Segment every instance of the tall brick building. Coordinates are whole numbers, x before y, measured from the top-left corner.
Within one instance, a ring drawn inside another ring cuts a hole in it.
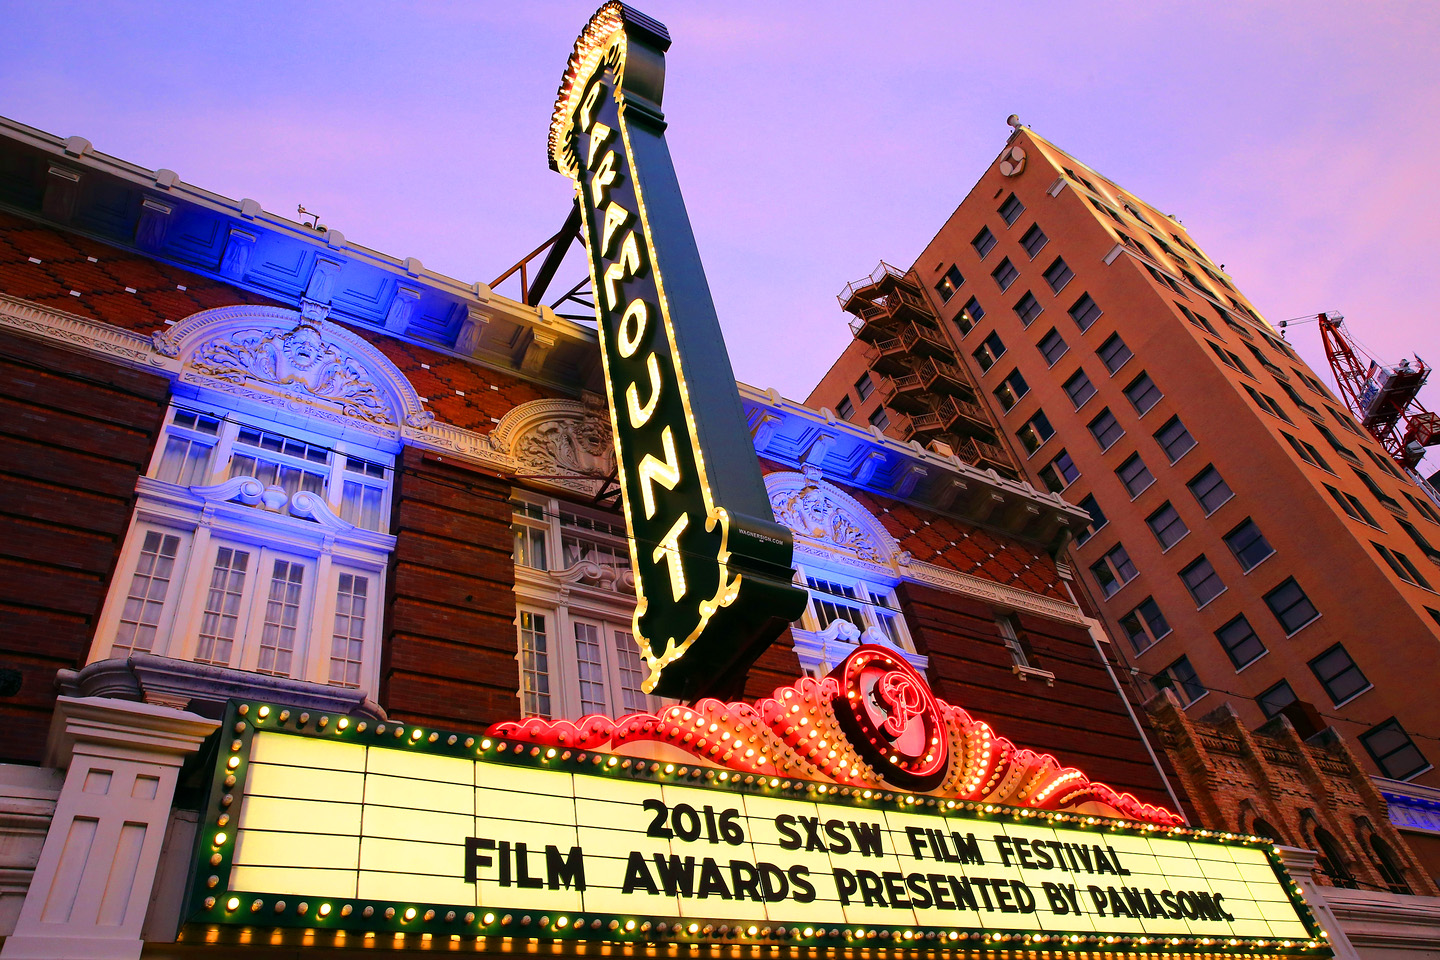
[[[908,270],[887,267],[841,293],[856,337],[807,400],[846,419],[1006,470],[998,446],[1011,448],[1026,478],[1089,512],[1068,551],[1082,584],[1149,692],[1170,688],[1196,716],[1228,701],[1251,728],[1295,705],[1347,736],[1373,775],[1439,785],[1432,762],[1440,748],[1440,703],[1418,679],[1440,673],[1440,500],[1432,487],[1394,462],[1180,224],[1026,128],[1020,127]]]
[[[53,948],[88,956],[96,943],[173,940],[196,827],[193,767],[186,766],[232,698],[270,698],[308,712],[480,732],[495,721],[651,711],[660,705],[640,688],[639,655],[629,629],[635,602],[593,327],[348,241],[338,230],[319,231],[95,151],[91,145],[0,120],[0,566],[0,722],[0,808],[10,817],[0,915],[8,955]],[[1021,745],[1051,754],[1145,803],[1185,810],[1102,651],[1109,637],[1077,601],[1058,551],[1088,515],[1056,494],[939,450],[926,451],[759,389],[740,388],[774,515],[795,533],[797,578],[811,593],[805,613],[753,667],[739,696],[754,700],[803,675],[824,676],[863,641],[886,647],[924,674],[934,691]],[[97,824],[94,844],[70,847],[72,824]],[[96,892],[117,868],[132,880],[108,893]],[[59,896],[82,905],[61,917],[45,906]]]

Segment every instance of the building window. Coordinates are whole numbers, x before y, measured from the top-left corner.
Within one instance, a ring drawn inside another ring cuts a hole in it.
[[[1342,645],[1337,643],[1324,653],[1309,662],[1309,666],[1336,706],[1349,701],[1372,687],[1369,682]]]
[[[1090,523],[1075,536],[1076,545],[1083,545],[1097,531],[1106,525],[1108,521],[1093,494],[1087,494],[1078,505],[1090,515]]]
[[[862,403],[873,393],[874,387],[874,383],[869,371],[864,371],[854,384],[856,395]]]
[[[1062,451],[1039,472],[1042,482],[1053,492],[1061,492],[1081,474],[1072,459],[1066,451]]]
[[[385,452],[312,432],[311,427],[278,427],[223,408],[225,399],[191,399],[170,410],[146,478],[137,487],[136,524],[122,551],[90,653],[91,661],[146,652],[169,658],[377,691],[380,660],[378,618],[364,608],[371,597],[381,596],[393,539],[387,535],[392,468]],[[251,477],[267,488],[259,504],[248,487],[224,497],[225,479]],[[344,661],[331,664],[338,650]]]
[[[1353,519],[1367,524],[1373,527],[1380,527],[1377,522],[1360,500],[1347,492],[1340,491],[1325,483],[1325,488],[1345,513]]]
[[[543,508],[536,504],[512,499],[512,529],[514,536],[514,560],[517,565],[543,571],[548,569],[547,534],[551,526]]]
[[[173,413],[160,465],[155,475],[157,479],[184,486],[208,484],[211,453],[218,439],[220,420],[177,408]]]
[[[250,552],[222,546],[217,551],[198,637],[195,661],[229,667],[233,658],[233,645],[239,634],[239,625],[250,556]]]
[[[1168,501],[1146,519],[1147,524],[1162,547],[1167,550],[1186,536],[1189,531],[1183,520]]]
[[[1025,210],[1024,206],[1012,191],[997,211],[1008,226],[1012,226],[1016,220]]]
[[[942,302],[948,302],[964,282],[964,278],[956,266],[952,264],[941,279],[934,287]]]
[[[877,628],[891,643],[908,650],[912,649],[893,590],[885,586],[858,580],[845,581],[833,575],[815,576],[806,574],[805,581],[811,594],[805,627],[815,632],[823,631],[839,620],[847,621],[862,633]]]
[[[180,537],[152,530],[145,533],[144,538],[112,646],[114,654],[147,653],[154,649],[156,637],[171,589],[171,583],[180,546]]]
[[[1281,431],[1282,436],[1302,460],[1327,471],[1333,473],[1328,464],[1314,447],[1306,442]]]
[[[1297,698],[1287,681],[1282,680],[1261,693],[1257,699],[1258,705],[1267,718],[1273,717],[1282,711],[1288,705],[1295,702]]]
[[[1391,510],[1398,511],[1402,509],[1397,501],[1391,497],[1367,474],[1360,470],[1352,468],[1353,471],[1377,501]]]
[[[1085,292],[1071,307],[1068,312],[1081,331],[1087,331],[1100,316],[1102,312],[1091,296]]]
[[[1045,358],[1048,365],[1053,366],[1068,350],[1068,346],[1056,328],[1051,328],[1040,340],[1036,346]]]
[[[1073,272],[1062,258],[1057,257],[1044,273],[1044,278],[1054,294],[1058,294],[1074,277]]]
[[[1294,633],[1307,624],[1319,617],[1318,612],[1292,576],[1265,596],[1265,601],[1288,635]]]
[[[548,637],[545,615],[521,610],[518,615],[521,679],[522,708],[524,716],[535,716],[548,719],[552,716],[550,687]]]
[[[972,355],[983,372],[989,370],[1003,353],[1007,350],[997,332],[992,331],[975,350]]]
[[[1164,452],[1169,462],[1174,465],[1183,455],[1196,446],[1196,442],[1177,416],[1167,421],[1154,435],[1157,442]]]
[[[1107,407],[1087,425],[1102,451],[1106,451],[1119,439],[1124,436],[1124,430]]]
[[[1010,614],[1001,614],[996,621],[997,629],[1016,666],[1031,669],[1038,669],[1040,665],[1027,636],[1018,623],[1018,618]]]
[[[1139,574],[1122,545],[1117,544],[1098,561],[1091,565],[1091,571],[1104,596],[1108,598],[1112,596],[1122,587]]]
[[[1397,719],[1392,717],[1359,736],[1360,741],[1385,777],[1396,780],[1407,780],[1430,768],[1430,764],[1414,744]]]
[[[1253,662],[1266,652],[1266,648],[1243,615],[1238,615],[1216,631],[1216,636],[1227,655],[1237,670]]]
[[[1403,869],[1393,850],[1376,834],[1372,833],[1368,840],[1373,856],[1375,866],[1391,892],[1410,896],[1413,892],[1405,878]]]
[[[1113,376],[1133,355],[1127,346],[1118,334],[1112,334],[1101,346],[1097,352],[1107,369]]]
[[[996,240],[988,227],[982,227],[972,241],[972,245],[976,251],[979,257],[983,260],[993,248],[996,244]]]
[[[1142,373],[1125,388],[1125,394],[1139,415],[1143,415],[1157,403],[1162,397],[1161,393],[1146,373]]]
[[[1138,453],[1127,458],[1115,472],[1133,499],[1154,483],[1154,477],[1143,462]]]
[[[839,399],[836,411],[839,416],[845,420],[850,420],[854,415],[855,411],[855,407],[848,394]]]
[[[992,272],[992,276],[1002,292],[1008,290],[1020,274],[1008,257],[1003,259]]]
[[[1265,394],[1261,393],[1248,385],[1241,383],[1242,387],[1261,410],[1289,423],[1293,423],[1290,417],[1278,404],[1274,399]]]
[[[1142,652],[1154,643],[1171,633],[1171,628],[1153,598],[1148,597],[1119,620],[1120,624],[1136,653]]]
[[[1181,571],[1180,577],[1198,606],[1203,607],[1227,589],[1207,558],[1202,555]]]
[[[1402,491],[1403,494],[1410,503],[1414,509],[1430,522],[1440,525],[1440,511],[1438,511],[1426,501],[1418,499],[1407,492]]]
[[[1428,582],[1407,556],[1397,550],[1392,550],[1379,543],[1372,541],[1372,546],[1397,576],[1404,581],[1427,589],[1431,589]]]
[[[869,416],[868,421],[872,426],[882,431],[888,429],[890,425],[888,411],[883,407],[877,407]]]
[[[1030,391],[1028,385],[1019,371],[1015,369],[1008,374],[993,391],[1004,410],[1008,412]]]
[[[977,322],[984,318],[985,312],[978,300],[971,296],[955,319],[955,323],[959,327],[962,336],[967,335]]]
[[[1208,465],[1186,485],[1204,510],[1207,516],[1211,515],[1235,495],[1212,465]]]
[[[348,573],[340,575],[337,587],[335,617],[330,660],[330,683],[351,688],[359,688],[362,676],[364,642],[368,612],[369,578]]]
[[[1397,518],[1397,522],[1420,550],[1432,561],[1440,561],[1440,553],[1416,527],[1405,520]]]
[[[1243,571],[1248,572],[1254,569],[1257,565],[1275,552],[1252,519],[1248,518],[1226,535],[1224,539]]]
[[[1022,237],[1020,242],[1032,261],[1048,242],[1048,238],[1037,224],[1033,224]]]
[[[1187,657],[1182,656],[1155,675],[1151,681],[1158,693],[1168,689],[1173,690],[1183,706],[1190,706],[1207,692]]]
[[[1066,392],[1077,410],[1091,397],[1095,395],[1096,390],[1083,368],[1076,371],[1063,385]]]
[[[1029,454],[1033,454],[1054,434],[1054,430],[1043,411],[1038,411],[1015,433]]]
[[[1040,304],[1031,292],[1027,291],[1017,302],[1013,308],[1023,325],[1028,327],[1043,310]]]

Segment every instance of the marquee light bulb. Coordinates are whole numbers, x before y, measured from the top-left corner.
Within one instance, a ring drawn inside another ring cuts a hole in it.
[[[237,756],[231,756],[227,762],[227,766],[232,770],[238,767],[240,763],[240,758]]]
[[[322,903],[319,908],[318,912],[321,917],[325,917],[328,916],[332,909],[330,903]]]
[[[235,910],[240,906],[240,901],[238,897],[230,897],[226,904],[226,908],[231,911]]]
[[[413,920],[416,915],[416,909],[413,907],[408,907],[404,913],[404,918],[406,921]]]
[[[224,845],[227,839],[227,834],[222,831],[216,833],[214,840],[214,845],[219,846]]]
[[[270,706],[261,706],[259,709],[258,714],[261,719],[264,719],[268,717],[270,713]]]

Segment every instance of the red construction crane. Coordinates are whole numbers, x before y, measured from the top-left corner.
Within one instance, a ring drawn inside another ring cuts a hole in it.
[[[1424,456],[1426,447],[1440,444],[1440,415],[1427,411],[1417,400],[1418,393],[1430,375],[1430,369],[1419,357],[1390,366],[1383,366],[1356,347],[1343,328],[1343,317],[1336,312],[1317,317],[1326,353],[1340,391],[1347,405],[1359,421],[1386,449],[1397,463],[1408,470],[1415,470]]]

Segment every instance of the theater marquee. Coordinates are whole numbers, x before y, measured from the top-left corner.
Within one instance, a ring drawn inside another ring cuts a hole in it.
[[[645,759],[584,747],[587,738],[616,736],[617,721],[533,722],[541,740],[524,739],[525,720],[479,737],[243,702],[230,707],[199,842],[190,923],[218,929],[230,926],[557,940],[732,942],[924,948],[1048,945],[1053,951],[1099,944],[1172,950],[1327,956],[1328,946],[1267,841],[1143,822],[905,791],[874,776],[842,784],[669,760]],[[880,722],[899,715],[901,738],[918,716],[884,706],[884,685],[912,677],[873,648],[863,648],[849,671],[864,697],[878,696]],[[620,721],[664,736],[666,719],[699,731],[728,721],[711,700],[711,714],[680,706]],[[776,691],[781,713],[827,697],[844,711],[850,701],[837,676]],[[955,709],[936,700],[928,720],[963,734]],[[888,669],[866,685],[865,668],[879,661]],[[1009,751],[1009,742],[995,737],[984,753]]]

